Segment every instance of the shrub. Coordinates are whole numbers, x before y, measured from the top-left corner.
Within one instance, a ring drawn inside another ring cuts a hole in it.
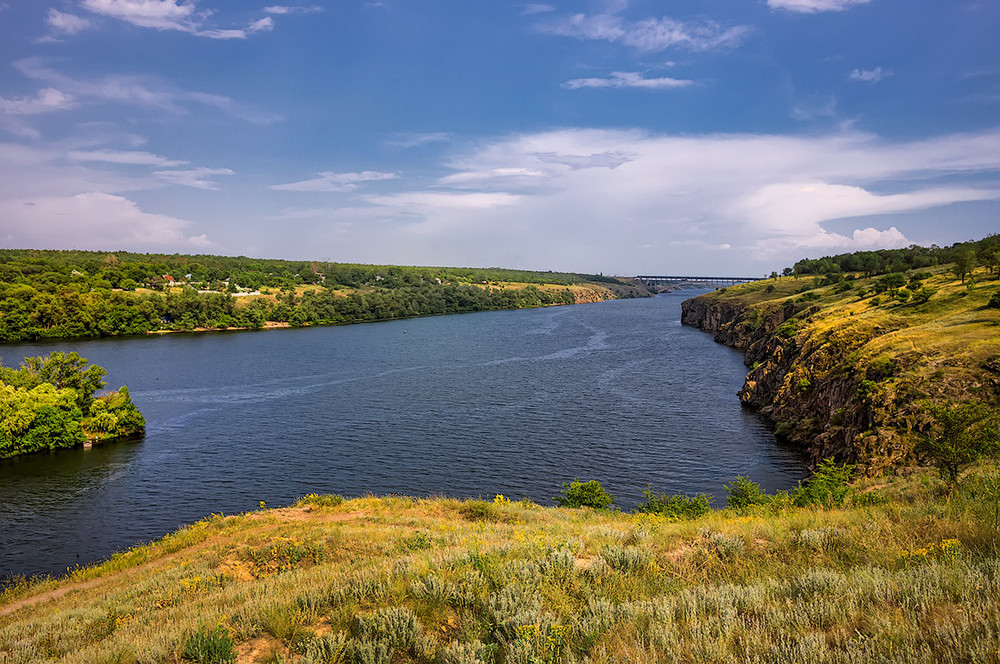
[[[856,466],[847,464],[838,465],[831,459],[827,459],[820,462],[812,478],[804,485],[800,484],[794,492],[793,502],[794,506],[817,506],[829,508],[843,506],[851,489],[850,484]]]
[[[211,630],[201,629],[189,635],[185,640],[182,652],[182,658],[200,664],[227,664],[235,661],[236,655],[232,639],[222,626],[218,626]]]
[[[763,491],[758,483],[754,482],[745,476],[738,476],[731,485],[724,485],[724,489],[728,492],[727,506],[732,509],[739,511],[745,511],[753,506],[762,505],[767,505],[770,501],[770,497]]]
[[[343,632],[320,637],[316,637],[302,644],[303,656],[302,660],[303,664],[338,664],[344,661],[346,653],[347,640]]]
[[[407,608],[385,608],[369,613],[356,615],[350,625],[352,635],[361,640],[388,644],[392,649],[403,650],[409,649],[413,645],[420,630],[420,626],[413,612]]]
[[[608,508],[614,501],[614,496],[606,492],[598,480],[591,480],[587,482],[581,482],[575,478],[572,483],[563,483],[563,488],[560,496],[554,497],[555,502],[562,507],[590,507],[598,509]]]
[[[652,558],[649,551],[635,547],[625,547],[613,545],[605,547],[602,551],[601,556],[608,565],[614,569],[627,573],[633,573],[642,571],[648,568]]]
[[[706,538],[709,548],[715,553],[722,558],[727,558],[738,554],[744,550],[745,546],[744,540],[737,535],[730,535],[719,532],[703,532],[702,535]]]
[[[1000,308],[1000,290],[997,290],[991,297],[987,305],[988,307],[993,308]]]
[[[464,503],[459,509],[460,513],[466,518],[472,521],[497,521],[499,517],[499,513],[494,504],[481,500],[471,500]]]
[[[781,325],[777,330],[777,334],[784,339],[789,339],[795,336],[798,332],[798,321],[793,319]]]
[[[646,501],[637,505],[634,511],[640,513],[658,514],[676,520],[694,519],[709,513],[711,509],[712,497],[705,494],[690,496],[677,494],[671,495],[664,493],[658,493],[648,487],[643,491]]]
[[[935,420],[934,429],[922,439],[917,449],[928,457],[938,468],[950,486],[954,486],[962,467],[998,450],[1000,446],[1000,419],[992,408],[982,403],[950,403],[946,405],[933,405],[928,408]]]

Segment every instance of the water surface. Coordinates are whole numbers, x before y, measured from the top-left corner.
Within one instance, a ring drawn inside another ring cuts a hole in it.
[[[769,489],[788,488],[807,474],[802,454],[778,444],[759,418],[741,409],[736,394],[746,374],[741,354],[713,342],[710,335],[680,325],[680,303],[691,291],[652,298],[550,308],[437,317],[352,326],[0,346],[4,364],[14,367],[26,356],[71,349],[107,369],[110,389],[126,383],[149,424],[143,440],[0,461],[0,575],[60,572],[168,532],[214,512],[230,513],[289,503],[307,493],[440,495],[491,498],[496,492],[549,505],[565,480],[599,479],[625,510],[639,500],[646,485],[669,492],[712,493],[724,503],[723,482],[747,474]]]

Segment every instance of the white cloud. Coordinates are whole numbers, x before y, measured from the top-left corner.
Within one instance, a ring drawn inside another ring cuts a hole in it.
[[[555,11],[555,7],[549,4],[533,3],[530,3],[521,5],[522,9],[521,13],[524,15],[530,15],[550,12]]]
[[[165,30],[169,29],[189,31],[193,29],[192,17],[195,9],[193,3],[187,2],[179,5],[176,0],[82,0],[82,6],[91,12],[125,21],[137,26]]]
[[[184,165],[187,161],[172,160],[152,153],[141,151],[123,151],[106,149],[88,151],[74,150],[67,153],[67,158],[72,161],[87,162],[95,162],[124,165],[137,165],[161,167],[170,167]]]
[[[654,78],[645,78],[641,73],[633,72],[613,72],[609,78],[589,78],[575,79],[565,82],[562,86],[569,89],[594,88],[636,88],[652,90],[658,90],[688,87],[694,84],[693,80],[679,79],[666,77]]]
[[[207,190],[218,190],[219,186],[209,178],[222,175],[234,175],[233,171],[229,169],[218,169],[199,167],[194,169],[184,170],[168,170],[156,171],[151,174],[171,184]]]
[[[277,5],[273,6],[268,6],[263,9],[265,13],[277,15],[285,15],[295,13],[312,13],[321,12],[323,8],[316,6],[288,6]]]
[[[224,29],[205,27],[204,21],[212,12],[196,12],[193,2],[173,0],[82,0],[82,6],[93,13],[121,20],[139,27],[161,30],[174,30],[212,39],[226,40],[231,39],[244,39],[252,34],[273,28],[273,21],[269,17],[253,22],[246,28],[236,28]]]
[[[77,105],[73,96],[54,88],[43,88],[34,98],[8,98],[0,97],[0,113],[12,115],[32,115],[70,109]]]
[[[407,149],[440,142],[449,142],[452,138],[452,134],[445,132],[429,132],[427,133],[415,133],[399,134],[392,138],[385,141],[384,144],[388,147]]]
[[[880,65],[871,70],[865,70],[856,68],[849,74],[849,79],[855,81],[871,83],[877,83],[892,75],[892,72],[888,70],[883,70]]]
[[[388,256],[424,251],[425,260],[446,261],[451,254],[470,264],[498,264],[500,247],[521,247],[508,258],[521,264],[567,269],[651,270],[673,268],[726,270],[737,254],[741,263],[770,266],[820,251],[844,251],[909,245],[906,214],[965,202],[1000,200],[1000,130],[935,137],[924,141],[893,142],[855,131],[796,137],[760,134],[663,135],[642,131],[569,129],[504,137],[478,145],[449,164],[454,172],[437,180],[432,187],[361,199],[369,205],[326,217],[360,234],[375,248],[377,238],[361,228],[376,225]],[[388,228],[412,239],[410,245],[386,237]],[[559,265],[541,248],[559,245]],[[654,246],[637,257],[637,240]],[[957,184],[963,175],[975,176],[976,185]],[[533,237],[531,248],[517,242],[522,237]],[[683,250],[671,242],[687,242]],[[884,215],[898,215],[888,224]],[[443,255],[445,245],[456,253]]]
[[[76,101],[109,102],[181,114],[186,113],[191,104],[197,104],[217,108],[246,121],[256,123],[267,123],[275,119],[259,115],[242,107],[230,98],[215,94],[177,89],[153,78],[133,76],[110,76],[90,79],[85,77],[65,75],[53,69],[42,58],[25,58],[14,63],[15,68],[28,78],[46,83],[74,96]]]
[[[88,192],[70,196],[56,196],[25,199],[0,199],[0,234],[9,246],[50,248],[107,250],[122,248],[137,250],[168,250],[173,251],[212,245],[205,234],[193,235],[191,231],[192,223],[165,215],[146,213],[135,202],[123,197],[99,192]]]
[[[92,22],[87,19],[71,14],[61,12],[53,8],[50,8],[47,16],[47,22],[52,29],[57,33],[64,35],[74,35],[92,26]]]
[[[792,12],[799,13],[817,13],[831,11],[842,11],[850,8],[856,5],[867,4],[871,0],[768,0],[767,5],[773,9],[781,9]]]
[[[249,26],[248,31],[251,34],[264,31],[271,31],[274,27],[274,20],[270,17],[265,17],[254,22]]]
[[[633,24],[622,38],[623,43],[647,52],[661,51],[674,46],[680,46],[695,51],[704,51],[737,45],[750,30],[747,26],[725,28],[714,22],[710,21],[700,24],[685,23],[667,18],[647,19]]]
[[[645,52],[657,52],[673,47],[681,47],[693,51],[704,51],[737,46],[751,29],[744,26],[725,27],[713,21],[706,21],[699,23],[678,21],[667,17],[646,19],[635,22],[630,22],[612,13],[591,15],[579,14],[541,24],[537,28],[545,33],[582,39],[603,40],[611,42],[619,42]]]
[[[292,183],[273,185],[269,189],[282,191],[305,192],[349,192],[358,189],[358,183],[365,182],[391,180],[398,178],[398,174],[373,171],[354,173],[320,172],[317,178]]]

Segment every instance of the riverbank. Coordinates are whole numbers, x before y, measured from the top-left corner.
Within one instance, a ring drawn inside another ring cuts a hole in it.
[[[716,341],[743,351],[749,371],[740,396],[742,403],[766,416],[781,437],[807,448],[815,461],[829,457],[861,464],[867,472],[877,473],[912,457],[916,444],[934,427],[933,409],[977,402],[996,409],[1000,400],[1000,309],[990,306],[995,297],[997,281],[985,268],[971,274],[967,285],[948,264],[901,274],[866,278],[858,274],[831,280],[824,277],[782,277],[715,291],[683,303],[683,322],[713,334]],[[890,288],[887,279],[900,281]]]
[[[13,586],[0,596],[0,655],[5,663],[234,661],[239,662],[512,662],[545,661],[888,662],[993,661],[1000,644],[1000,562],[986,495],[997,469],[981,466],[948,500],[942,482],[926,472],[862,482],[836,507],[751,506],[714,512],[692,520],[674,521],[651,515],[540,507],[529,502],[363,497],[308,496],[293,506],[230,516],[214,515],[152,544],[132,549],[96,566],[75,570],[65,579]],[[203,659],[212,648],[220,659]]]

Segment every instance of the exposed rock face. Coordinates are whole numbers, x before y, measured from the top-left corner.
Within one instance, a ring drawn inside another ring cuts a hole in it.
[[[873,474],[911,453],[914,439],[906,433],[921,425],[907,409],[898,407],[896,391],[891,384],[877,383],[847,360],[851,353],[885,330],[861,330],[854,326],[820,335],[799,332],[800,322],[819,310],[804,305],[765,303],[749,306],[714,298],[698,297],[682,303],[682,322],[713,334],[716,341],[743,351],[750,370],[739,398],[744,405],[758,410],[773,424],[778,435],[808,449],[814,462],[831,456],[840,461],[858,463],[864,471]]]

